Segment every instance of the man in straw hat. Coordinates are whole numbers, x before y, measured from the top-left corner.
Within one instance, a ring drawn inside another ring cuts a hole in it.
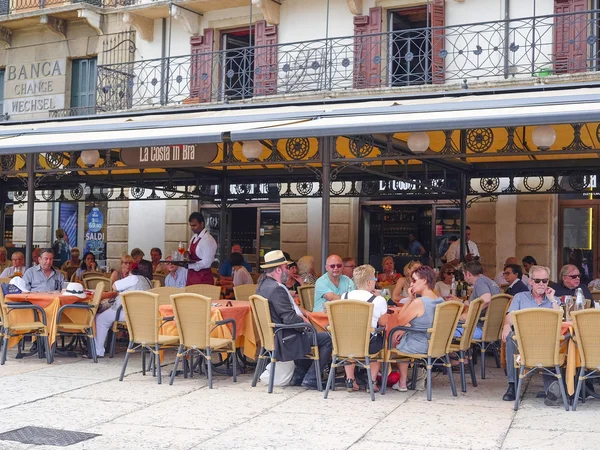
[[[283,324],[300,324],[304,322],[309,323],[307,319],[296,304],[285,285],[289,276],[288,267],[290,263],[281,250],[274,250],[266,254],[264,258],[265,263],[260,267],[266,270],[266,275],[257,288],[257,294],[268,299],[272,322]],[[311,329],[298,330],[290,329],[278,333],[278,340],[276,348],[276,356],[278,360],[285,361],[295,360],[296,367],[291,384],[303,386],[312,389],[317,389],[317,375],[311,360],[302,359],[310,350],[312,340]],[[316,334],[319,351],[320,367],[322,371],[330,361],[332,349],[331,337],[326,333],[321,332]]]

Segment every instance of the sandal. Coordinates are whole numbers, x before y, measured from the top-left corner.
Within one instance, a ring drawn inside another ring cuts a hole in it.
[[[359,385],[358,385],[354,379],[347,379],[346,382],[346,387],[348,392],[359,391],[360,389]]]
[[[376,393],[380,391],[380,389],[374,382],[373,384],[373,392]],[[367,385],[366,392],[369,393],[370,393],[370,390],[368,386]]]

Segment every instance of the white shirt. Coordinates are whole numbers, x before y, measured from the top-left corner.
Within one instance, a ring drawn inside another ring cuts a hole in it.
[[[249,284],[254,284],[252,277],[245,267],[241,266],[238,270],[232,270],[233,282],[233,287],[237,286]]]
[[[13,276],[15,272],[19,272],[24,273],[26,269],[25,267],[17,267],[12,266],[5,268],[0,275],[0,277],[4,278],[5,277],[9,277]]]
[[[460,259],[460,239],[451,244],[447,251],[445,255],[447,262],[451,262],[457,259]],[[469,251],[473,256],[478,257],[480,256],[476,243],[471,240],[466,243]]]
[[[196,247],[196,255],[200,260],[199,262],[188,264],[188,269],[198,271],[211,268],[212,263],[214,259],[217,248],[217,244],[215,240],[204,228],[201,233],[193,235],[190,241],[190,248],[193,243],[200,241]]]
[[[494,282],[499,286],[507,285],[508,284],[504,277],[503,272],[503,271],[498,273],[494,279]],[[524,274],[521,279],[521,280],[531,291],[531,287],[529,285],[529,278],[528,276]]]
[[[437,294],[441,297],[446,297],[450,295],[451,293],[451,285],[448,285],[442,281],[438,281],[435,285],[435,290]]]
[[[376,296],[372,303],[374,305],[372,317],[372,327],[377,329],[379,318],[387,312],[387,301],[381,296]],[[359,300],[367,302],[373,295],[373,294],[365,290],[352,290],[341,297],[353,300]]]

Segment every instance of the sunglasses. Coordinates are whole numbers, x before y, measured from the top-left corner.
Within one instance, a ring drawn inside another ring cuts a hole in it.
[[[342,264],[330,264],[328,267],[331,269],[342,268]]]
[[[504,277],[505,276],[508,276],[514,274],[511,272],[503,272]]]
[[[418,279],[411,278],[411,283],[415,283],[419,281],[421,279],[417,278]]]
[[[548,278],[540,279],[534,278],[529,279],[536,284],[541,284],[539,283],[547,284],[549,280]]]
[[[447,275],[453,275],[456,273],[453,271],[449,271],[444,273]]]
[[[566,277],[568,277],[572,279],[576,279],[581,277],[581,275],[580,274],[576,274],[574,275],[566,275]]]

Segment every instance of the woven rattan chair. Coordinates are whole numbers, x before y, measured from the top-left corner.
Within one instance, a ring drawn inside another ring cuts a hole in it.
[[[592,290],[591,292],[593,300],[597,302],[600,302],[600,290]]]
[[[165,285],[165,276],[167,276],[163,273],[158,272],[152,274],[153,281],[155,280],[159,281],[160,285],[159,288],[160,286],[164,287]]]
[[[6,302],[2,292],[0,289],[0,303],[2,326],[3,341],[2,350],[0,356],[0,365],[4,365],[7,357],[8,343],[9,338],[17,335],[26,336],[34,336],[40,340],[41,345],[38,345],[38,353],[41,359],[44,349],[48,365],[52,362],[52,354],[49,347],[47,320],[46,314],[44,310],[41,306],[24,303]],[[17,322],[12,320],[10,313],[16,310],[32,310],[32,321],[28,322]]]
[[[97,284],[101,283],[100,282],[104,283],[108,282],[106,278],[97,273],[96,275],[91,275],[85,276],[85,274],[83,274],[82,284],[83,284],[85,289],[93,290],[96,289]]]
[[[85,271],[87,272],[83,272],[82,275],[81,279],[83,280],[89,277],[101,277],[105,275],[105,273],[104,272],[96,271]]]
[[[100,281],[96,285],[94,294],[91,303],[77,303],[65,305],[60,308],[57,315],[56,336],[79,336],[87,339],[88,345],[88,351],[94,362],[97,363],[97,357],[93,327],[96,314],[102,295],[104,291],[105,281]],[[64,321],[62,315],[64,311],[70,309],[83,309],[89,311],[85,321],[79,323],[75,323]],[[53,360],[57,346],[55,342],[52,349]]]
[[[580,394],[583,388],[583,393],[582,397],[584,403],[587,396],[586,381],[589,379],[600,378],[600,342],[600,310],[596,309],[592,309],[584,311],[575,311],[571,313],[571,318],[573,322],[574,334],[573,338],[578,348],[581,361],[580,371],[576,390],[571,410],[575,411],[576,409]]]
[[[486,352],[490,349],[494,351],[494,355],[497,367],[500,367],[499,351],[502,329],[507,310],[513,297],[505,293],[492,296],[490,304],[486,308],[484,317],[479,320],[483,323],[481,339],[473,339],[472,341],[480,350],[481,362],[481,378],[485,379],[486,373],[485,358]]]
[[[511,312],[515,332],[513,338],[517,342],[520,356],[518,361],[519,369],[519,379],[515,397],[514,410],[518,410],[521,394],[524,379],[541,370],[544,374],[552,375],[557,378],[565,408],[568,412],[569,407],[560,368],[564,361],[564,354],[559,353],[561,342],[564,338],[561,332],[562,311],[544,308],[533,308]],[[547,369],[553,367],[554,371]]]
[[[298,287],[298,292],[300,299],[300,304],[302,308],[312,313],[314,306],[314,293],[315,289],[314,285],[306,285]]]
[[[359,367],[366,368],[368,379],[368,384],[372,402],[375,399],[372,376],[369,367],[371,361],[383,358],[384,348],[376,354],[369,354],[368,350],[372,332],[376,331],[372,326],[373,303],[356,300],[341,300],[325,303],[329,321],[329,329],[333,343],[332,363],[324,395],[326,399],[330,389],[334,387],[335,377],[335,368],[348,362],[355,362]],[[385,327],[377,330],[382,332]]]
[[[74,281],[73,277],[74,277],[76,272],[78,268],[77,266],[71,266],[67,268],[63,271],[66,273],[66,280]]]
[[[148,291],[149,292],[155,293],[159,295],[159,305],[171,305],[171,296],[174,295],[184,293],[185,291],[183,288],[169,287],[162,286],[157,288],[153,288]]]
[[[11,280],[12,277],[4,277],[0,278],[0,284],[9,284]]]
[[[170,296],[179,335],[179,346],[169,384],[173,384],[180,359],[194,353],[199,354],[206,362],[209,386],[212,390],[212,368],[211,353],[216,352],[230,354],[233,361],[233,381],[237,383],[237,358],[235,341],[237,337],[236,322],[231,318],[215,322],[211,322],[211,305],[212,299],[197,294],[187,293],[183,293]],[[232,324],[232,339],[223,339],[210,337],[211,330],[226,324]]]
[[[465,363],[468,363],[472,384],[475,388],[477,385],[471,348],[473,336],[483,305],[483,299],[479,298],[470,302],[468,313],[464,324],[462,325],[463,333],[460,339],[454,339],[450,347],[450,352],[457,352],[459,355],[459,362],[461,381],[461,392],[467,392],[466,382]]]
[[[179,338],[176,336],[167,336],[159,334],[160,330],[161,318],[158,308],[158,303],[159,295],[145,291],[130,291],[121,293],[122,304],[130,339],[119,380],[123,380],[130,355],[135,352],[138,348],[142,350],[142,361],[143,373],[145,376],[145,355],[144,350],[150,351],[154,356],[154,366],[158,373],[158,384],[162,384],[162,379],[160,363],[160,351],[169,348],[173,348],[178,344]]]
[[[220,286],[211,285],[205,284],[198,284],[185,287],[185,293],[192,293],[204,296],[209,298],[214,301],[218,301],[220,299],[221,291]]]
[[[254,295],[249,298],[254,319],[260,339],[261,346],[257,363],[252,383],[252,387],[256,386],[260,374],[265,370],[268,358],[270,359],[271,365],[268,393],[272,393],[276,366],[275,349],[275,334],[281,332],[286,329],[305,330],[312,330],[312,343],[311,352],[305,357],[314,361],[317,378],[318,391],[323,391],[320,374],[319,353],[316,334],[313,326],[307,323],[289,324],[276,324],[272,322],[268,300],[260,295]]]
[[[417,364],[424,364],[427,371],[427,400],[431,402],[432,394],[432,386],[431,381],[433,365],[442,365],[446,368],[453,396],[457,396],[456,387],[452,373],[449,354],[452,341],[463,307],[462,303],[449,301],[436,306],[432,328],[424,329],[402,326],[394,327],[390,332],[388,338],[388,346],[385,352],[383,368],[383,377],[381,393],[385,395],[387,383],[389,364],[395,362],[414,362],[413,374],[417,374],[415,368]],[[428,350],[426,354],[409,354],[401,352],[394,347],[392,341],[394,333],[399,330],[426,333],[430,333]]]
[[[252,295],[256,294],[257,284],[244,284],[246,285],[241,285],[233,288],[234,294],[236,300],[248,300]]]

